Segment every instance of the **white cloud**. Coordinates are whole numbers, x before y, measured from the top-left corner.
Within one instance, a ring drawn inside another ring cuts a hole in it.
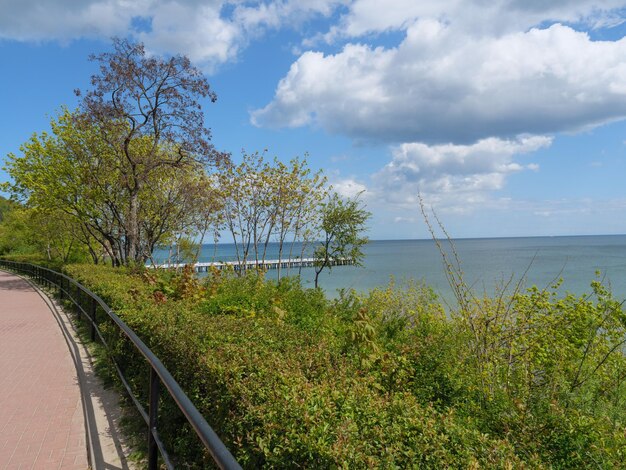
[[[361,194],[366,194],[367,188],[364,184],[360,183],[353,178],[345,178],[343,179],[338,179],[331,182],[332,189],[341,196],[345,198],[353,198]]]
[[[336,0],[304,1],[291,0],[268,2],[246,2],[219,0],[204,2],[191,1],[183,2],[160,0],[154,0],[148,14],[152,21],[152,29],[137,36],[151,49],[163,53],[179,52],[186,55],[209,70],[215,66],[235,59],[241,50],[246,47],[250,40],[261,35],[268,29],[278,29],[284,27],[293,27],[313,17],[329,15],[340,1]],[[224,15],[224,9],[227,5],[234,8],[232,14]]]
[[[409,223],[411,224],[416,222],[419,220],[415,217],[407,217],[397,216],[393,218],[394,223]]]
[[[151,14],[152,26],[150,31],[137,33],[138,38],[151,50],[162,53],[173,52],[184,53],[195,63],[199,63],[208,68],[232,59],[237,55],[242,44],[243,39],[239,26],[228,20],[224,20],[220,15],[221,3],[216,1],[200,5],[171,2],[159,2],[158,7],[153,7]]]
[[[270,126],[299,126],[316,123],[331,132],[345,134],[357,139],[374,139],[392,142],[444,142],[467,143],[491,136],[510,138],[522,133],[539,134],[578,130],[626,117],[626,38],[619,41],[592,41],[587,34],[559,24],[547,28],[509,34],[496,38],[477,38],[458,34],[451,26],[432,20],[421,20],[408,28],[406,39],[396,48],[385,49],[350,43],[334,56],[308,51],[298,59],[278,85],[273,102],[252,113],[253,124]]]
[[[151,2],[147,0],[141,0],[134,2],[126,0],[49,0],[45,2],[30,0],[6,0],[1,3],[0,10],[0,38],[28,41],[55,40],[68,41],[77,37],[107,37],[118,34],[122,34],[130,28],[132,18],[148,7]]]
[[[621,23],[624,0],[560,0],[551,2],[500,0],[486,3],[481,0],[446,0],[419,2],[409,0],[355,0],[324,37],[325,41],[350,40],[334,55],[312,50],[301,54],[276,88],[274,99],[263,108],[251,112],[251,122],[257,126],[276,127],[318,126],[329,132],[346,135],[360,142],[377,141],[393,145],[393,160],[373,177],[372,189],[383,200],[398,207],[415,206],[419,190],[446,211],[465,212],[493,202],[493,192],[504,188],[508,174],[524,170],[538,171],[537,163],[520,164],[515,157],[550,145],[551,137],[518,137],[522,135],[546,136],[562,132],[574,132],[626,117],[626,38],[618,41],[593,41],[587,33],[575,30],[605,27]],[[376,46],[379,32],[398,31],[405,33],[397,46]],[[317,44],[314,40],[302,43],[306,46]]]
[[[511,199],[492,197],[481,202],[479,208],[473,207],[468,203],[464,209],[463,204],[451,205],[443,205],[440,201],[429,198],[424,198],[427,211],[434,209],[449,234],[454,237],[541,236],[583,234],[595,235],[599,233],[612,234],[622,234],[626,232],[626,199],[622,198],[604,199],[570,198],[539,200],[529,199]],[[430,238],[417,202],[413,205],[397,206],[384,205],[380,207],[367,206],[375,215],[373,220],[371,238],[376,239],[407,237]]]
[[[430,146],[422,143],[406,143],[394,148],[392,161],[372,177],[376,193],[388,203],[400,206],[415,206],[419,192],[431,202],[445,209],[460,211],[470,210],[474,204],[486,202],[491,192],[501,189],[505,182],[507,175],[524,170],[537,170],[536,163],[523,165],[513,160],[519,155],[532,152],[551,145],[551,138],[536,136],[524,136],[511,141],[494,138],[483,139],[472,145],[458,145],[450,144]]]
[[[491,207],[496,210],[515,213],[523,213],[544,218],[550,218],[555,220],[554,226],[558,226],[558,222],[563,223],[568,217],[576,225],[587,216],[602,216],[603,218],[608,214],[623,214],[626,209],[626,198],[596,199],[585,197],[579,198],[568,198],[541,200],[521,200],[509,201],[500,205],[495,205]],[[615,226],[620,226],[624,227],[623,216],[619,216],[621,220],[615,220]],[[594,227],[589,227],[590,233],[593,233]],[[607,224],[598,224],[599,226]]]
[[[284,1],[256,2],[241,4],[236,7],[233,16],[236,22],[240,24],[247,29],[252,29],[260,27],[266,27],[279,28],[287,24],[293,26],[301,23],[311,18],[319,15],[326,16],[330,16],[337,7],[341,5],[348,4],[350,0],[288,0]]]
[[[235,59],[248,42],[270,28],[295,27],[313,17],[330,15],[345,0],[287,0],[273,1],[211,0],[81,0],[4,0],[0,5],[0,38],[23,41],[35,41],[54,40],[65,42],[80,38],[108,38],[114,35],[130,35],[142,40],[150,51],[161,53],[184,53],[209,71],[216,65]],[[132,22],[139,17],[150,28],[136,28]]]
[[[492,0],[488,2],[481,0],[442,0],[426,1],[404,0],[355,0],[336,26],[332,27],[325,37],[328,42],[341,37],[357,37],[373,33],[408,29],[416,20],[431,19],[452,24],[456,30],[473,35],[498,35],[516,31],[524,31],[545,21],[585,24],[591,27],[600,27],[613,25],[622,22],[618,9],[626,6],[624,0]]]

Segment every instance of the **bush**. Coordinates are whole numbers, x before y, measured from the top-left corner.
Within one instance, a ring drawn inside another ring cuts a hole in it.
[[[626,360],[623,347],[626,340],[626,317],[621,306],[599,282],[593,281],[591,295],[578,297],[571,295],[559,296],[557,287],[541,290],[534,287],[523,293],[516,293],[506,302],[489,299],[475,300],[468,311],[460,311],[453,319],[462,341],[458,356],[459,374],[463,383],[475,390],[475,398],[464,405],[465,413],[477,418],[481,431],[493,434],[506,435],[519,455],[535,454],[555,468],[578,468],[597,465],[604,468],[619,467],[626,449],[624,400],[626,396],[623,382],[626,377]]]
[[[468,310],[446,315],[431,290],[419,284],[376,289],[363,297],[347,291],[330,303],[319,290],[303,289],[295,279],[276,284],[254,275],[236,277],[217,272],[202,283],[185,274],[73,265],[66,270],[101,295],[156,353],[245,468],[301,466],[311,468],[349,467],[504,468],[533,467],[578,468],[596,465],[608,468],[621,466],[626,448],[624,435],[623,384],[626,370],[622,348],[625,324],[622,309],[599,284],[594,284],[596,301],[532,289],[505,302],[489,299],[476,299]],[[159,421],[168,447],[179,460],[202,469],[210,460],[172,402],[163,399]],[[107,330],[118,360],[145,401],[147,368],[121,336]]]

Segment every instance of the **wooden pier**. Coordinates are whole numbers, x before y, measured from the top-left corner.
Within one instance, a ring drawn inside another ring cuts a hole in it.
[[[297,259],[269,260],[248,260],[244,263],[239,261],[225,261],[203,262],[193,263],[195,272],[208,272],[211,267],[215,268],[219,270],[231,268],[235,271],[254,269],[267,270],[279,268],[284,269],[306,267],[311,267],[315,266],[315,258],[295,258]],[[329,265],[331,266],[354,265],[353,259],[344,258],[330,260]],[[156,265],[157,268],[168,269],[180,269],[189,263],[165,263]]]

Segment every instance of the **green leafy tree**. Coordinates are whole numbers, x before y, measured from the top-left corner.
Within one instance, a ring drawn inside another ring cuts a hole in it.
[[[237,165],[229,162],[222,166],[218,173],[219,185],[223,201],[224,226],[232,236],[238,263],[245,267],[247,262],[252,258],[258,262],[265,260],[265,252],[262,247],[267,246],[275,222],[275,218],[271,210],[270,166],[264,159],[264,155],[257,152],[251,154],[243,153],[241,163]]]
[[[252,154],[243,154],[242,162],[237,165],[227,162],[218,174],[219,186],[222,196],[223,218],[224,226],[231,235],[234,243],[238,262],[243,266],[252,258],[260,267],[266,259],[270,242],[277,242],[279,261],[285,254],[285,248],[289,244],[289,257],[292,256],[295,243],[299,241],[304,247],[311,239],[312,227],[319,211],[319,205],[325,194],[324,185],[326,180],[320,172],[312,174],[305,160],[293,159],[287,164],[275,159],[267,162],[263,153],[256,152]]]
[[[311,242],[312,228],[319,217],[319,206],[327,193],[325,188],[326,178],[322,176],[322,172],[312,173],[308,167],[306,159],[302,160],[298,158],[293,159],[287,164],[279,161],[275,158],[270,173],[270,177],[272,213],[275,220],[273,235],[272,239],[278,244],[278,258],[277,277],[280,282],[281,275],[281,262],[284,257],[284,253],[287,243],[289,247],[288,259],[293,258],[293,250],[296,243],[300,241],[301,247],[299,255],[303,257],[307,247]]]
[[[4,213],[2,222],[0,225],[0,253],[5,254],[34,254],[36,250],[32,242],[32,233],[27,210],[20,206],[16,205],[13,209]]]
[[[12,204],[11,210],[6,213],[0,225],[0,253],[8,254],[32,255],[42,259],[64,263],[75,261],[81,261],[88,258],[87,246],[84,242],[84,235],[77,221],[61,211],[48,212],[40,209],[30,208],[17,204]]]
[[[355,265],[361,266],[364,255],[362,249],[369,239],[364,235],[367,229],[367,222],[372,214],[364,209],[359,200],[359,195],[350,199],[343,199],[336,193],[332,193],[327,202],[322,205],[320,231],[323,238],[319,245],[315,249],[314,253],[315,263],[315,287],[317,288],[320,274],[325,268],[331,269],[333,260],[343,259],[350,259]]]
[[[183,193],[187,202],[181,209],[175,226],[159,241],[159,248],[170,252],[166,264],[179,263],[193,263],[199,260],[202,249],[202,242],[210,233],[216,245],[219,238],[223,223],[222,199],[217,184],[217,180],[214,175],[208,176],[204,175],[191,185],[185,184],[187,188]],[[181,220],[186,220],[185,224],[180,224]],[[153,264],[157,265],[156,261],[152,259]]]
[[[6,214],[13,209],[14,205],[13,201],[4,197],[0,196],[0,223],[3,221]]]
[[[126,185],[129,162],[119,159],[103,139],[97,125],[66,110],[51,124],[52,132],[35,135],[21,147],[22,156],[8,155],[6,169],[14,181],[6,186],[16,199],[47,214],[61,212],[73,218],[80,228],[82,242],[91,254],[94,262],[107,257],[115,266],[137,261],[142,262],[149,257],[156,245],[171,237],[174,232],[191,231],[198,220],[197,211],[204,210],[207,178],[200,163],[179,168],[166,166],[150,172],[137,196],[138,247],[139,255],[130,258],[132,238],[128,236],[128,221],[131,217],[130,194]],[[136,153],[147,152],[151,145],[148,138],[136,138],[127,144]],[[137,171],[141,171],[141,165],[137,164]]]

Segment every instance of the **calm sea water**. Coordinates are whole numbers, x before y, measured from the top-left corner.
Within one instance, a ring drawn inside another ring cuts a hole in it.
[[[479,293],[492,293],[497,285],[513,276],[515,280],[524,277],[526,286],[546,287],[559,278],[563,278],[562,292],[581,294],[590,292],[589,283],[596,278],[595,272],[599,270],[606,284],[610,285],[615,296],[620,299],[626,298],[626,235],[608,235],[602,236],[539,237],[515,238],[459,239],[454,241],[466,280]],[[442,258],[433,240],[389,240],[385,241],[371,241],[364,249],[365,254],[364,267],[342,266],[323,272],[319,283],[329,296],[336,296],[339,288],[351,288],[364,292],[375,287],[387,285],[393,276],[397,284],[411,279],[423,281],[434,289],[444,299],[451,300],[452,294],[446,280]],[[233,245],[220,243],[216,246],[212,244],[203,246],[200,261],[222,260],[232,260],[235,254]],[[304,285],[313,287],[314,268],[302,268],[301,278]],[[277,259],[277,246],[271,245],[267,259]],[[166,259],[166,251],[156,252],[157,259]],[[299,271],[293,268],[289,274],[296,275]],[[276,276],[275,271],[269,271],[268,277]],[[297,246],[293,253],[299,254]]]

